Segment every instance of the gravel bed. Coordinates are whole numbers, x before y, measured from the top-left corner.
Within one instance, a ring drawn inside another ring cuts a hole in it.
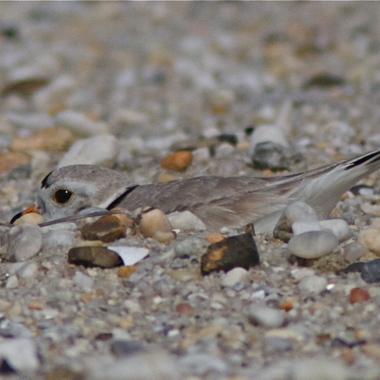
[[[271,2],[12,2],[0,4],[0,219],[5,223],[35,200],[36,191],[42,179],[53,169],[73,163],[84,163],[108,166],[127,173],[133,185],[205,175],[273,175],[252,163],[253,139],[268,139],[285,151],[279,163],[282,174],[309,169],[379,148],[380,62],[380,7],[377,3]],[[0,255],[0,374],[13,379],[242,379],[380,379],[380,282],[365,282],[358,271],[336,273],[354,262],[374,260],[379,224],[373,221],[379,214],[380,174],[374,173],[361,181],[367,186],[344,195],[332,215],[346,220],[352,234],[331,253],[317,259],[297,259],[289,253],[288,245],[270,235],[259,234],[255,239],[261,262],[259,266],[227,272],[214,272],[203,276],[200,271],[201,259],[207,248],[206,231],[180,231],[174,241],[164,245],[155,239],[129,235],[120,240],[129,246],[149,249],[149,254],[131,275],[122,275],[119,269],[86,268],[68,263],[68,250],[82,239],[76,224],[70,223],[49,227],[13,227],[14,243],[7,245],[8,226],[1,226]],[[163,168],[160,160],[179,148],[193,151],[192,163],[183,172]],[[224,237],[238,235],[244,231],[223,228]],[[360,232],[371,224],[374,234],[364,238]]]

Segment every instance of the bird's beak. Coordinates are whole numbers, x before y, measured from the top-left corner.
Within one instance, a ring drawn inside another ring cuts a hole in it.
[[[12,224],[22,216],[30,213],[34,213],[41,214],[38,210],[36,206],[33,204],[29,206],[21,212],[17,214],[11,219],[10,224]]]

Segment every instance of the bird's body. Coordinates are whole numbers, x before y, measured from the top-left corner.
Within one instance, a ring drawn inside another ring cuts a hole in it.
[[[127,175],[107,168],[88,165],[76,165],[64,167],[51,172],[42,182],[37,197],[37,208],[47,221],[74,215],[83,210],[93,207],[108,209],[118,206],[132,211],[140,207],[150,206],[160,209],[166,213],[189,210],[203,221],[209,230],[217,230],[224,226],[231,227],[241,227],[248,223],[254,222],[256,232],[271,232],[275,226],[285,207],[295,201],[303,201],[313,207],[320,218],[326,218],[339,200],[341,195],[363,177],[380,168],[380,149],[357,157],[309,171],[287,176],[260,178],[247,176],[233,177],[205,176],[148,185],[132,185]]]

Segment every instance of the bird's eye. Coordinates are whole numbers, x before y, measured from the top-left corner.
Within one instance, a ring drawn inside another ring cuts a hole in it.
[[[66,189],[59,189],[55,191],[53,195],[53,199],[56,203],[60,204],[64,204],[68,202],[71,198],[73,195],[74,194],[70,191]]]

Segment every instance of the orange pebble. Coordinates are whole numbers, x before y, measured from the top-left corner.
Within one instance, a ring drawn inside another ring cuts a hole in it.
[[[175,170],[180,172],[185,170],[192,162],[193,158],[192,152],[188,151],[179,151],[171,154],[165,157],[161,160],[161,167],[165,169]]]
[[[283,301],[279,306],[280,309],[283,310],[288,311],[292,309],[293,308],[293,304],[291,300],[289,299],[287,299]]]
[[[353,288],[350,293],[349,298],[350,303],[357,303],[366,301],[370,299],[371,298],[370,296],[366,290],[362,288]]]
[[[130,266],[121,266],[118,271],[118,276],[121,277],[127,277],[132,274],[136,270],[138,266],[137,265],[134,265]]]
[[[209,243],[213,244],[221,241],[225,239],[225,237],[220,233],[209,233],[204,236],[204,237]]]

